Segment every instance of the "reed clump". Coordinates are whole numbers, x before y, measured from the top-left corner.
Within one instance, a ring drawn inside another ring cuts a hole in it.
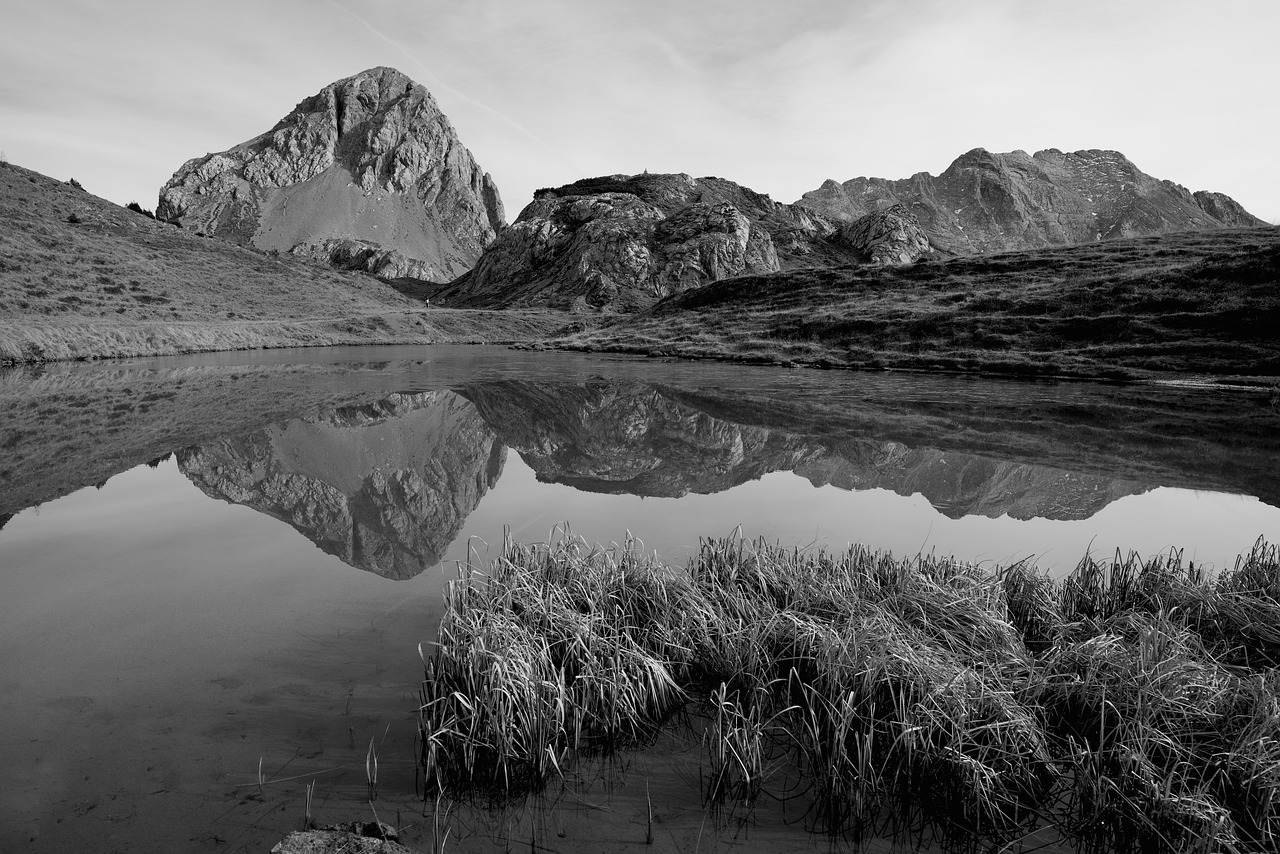
[[[1055,580],[1024,564],[992,570],[938,557],[902,559],[856,546],[842,553],[784,548],[737,538],[706,541],[683,572],[640,556],[634,542],[604,550],[568,536],[547,545],[508,544],[486,573],[468,565],[451,585],[437,648],[427,658],[421,710],[422,768],[430,789],[508,794],[539,787],[583,752],[607,752],[641,743],[681,708],[700,729],[705,748],[703,790],[709,806],[749,807],[762,795],[803,798],[820,828],[852,838],[889,834],[960,850],[997,847],[1032,832],[1049,830],[1085,851],[1270,851],[1280,843],[1280,600],[1280,554],[1262,541],[1231,570],[1210,577],[1175,553],[1144,561],[1133,555],[1099,563],[1088,557],[1067,578]]]

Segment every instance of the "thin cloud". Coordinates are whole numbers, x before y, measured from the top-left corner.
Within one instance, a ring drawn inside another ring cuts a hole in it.
[[[327,0],[328,5],[358,22],[372,34],[397,50],[430,80],[434,91],[443,90],[465,102],[511,126],[531,140],[544,147],[551,147],[531,131],[502,112],[472,97],[466,93],[446,83],[437,76],[410,51],[397,41],[384,33],[363,17],[334,0]]]

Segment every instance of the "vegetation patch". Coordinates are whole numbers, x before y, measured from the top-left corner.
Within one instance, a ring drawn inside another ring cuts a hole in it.
[[[933,557],[902,559],[856,546],[841,554],[790,549],[733,538],[707,541],[683,571],[640,556],[632,542],[606,550],[567,536],[549,546],[508,543],[486,573],[467,566],[450,586],[437,646],[426,660],[420,712],[421,766],[429,791],[479,792],[500,798],[540,787],[583,755],[607,753],[643,742],[677,714],[702,737],[703,756],[694,757],[707,805],[747,809],[764,796],[799,801],[808,823],[853,840],[885,835],[916,843],[934,840],[951,850],[996,850],[1030,834],[1047,831],[1086,852],[1273,851],[1280,834],[1280,552],[1262,541],[1231,570],[1210,578],[1176,552],[1154,559],[1085,560],[1065,579],[1055,580],[1023,564],[991,569]]]

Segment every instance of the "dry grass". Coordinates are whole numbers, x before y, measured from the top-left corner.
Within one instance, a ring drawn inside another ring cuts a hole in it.
[[[552,347],[867,369],[904,368],[1022,375],[1061,375],[1126,378],[1185,373],[1273,376],[1280,372],[1280,229],[1270,227],[1172,235],[879,269],[848,267],[796,271],[726,280],[666,300],[634,317],[611,320],[551,339]]]
[[[1235,569],[1209,580],[1175,554],[1156,560],[1085,561],[1066,580],[1054,581],[1022,565],[994,571],[935,557],[903,560],[857,547],[837,556],[733,539],[708,541],[683,573],[641,558],[631,543],[604,551],[568,537],[546,546],[507,545],[487,576],[468,566],[451,586],[438,647],[427,659],[420,718],[423,769],[430,789],[481,791],[500,796],[542,785],[585,752],[616,750],[643,740],[682,706],[695,712],[706,748],[701,773],[709,806],[740,808],[765,795],[799,801],[827,832],[856,838],[887,834],[914,844],[935,839],[951,850],[995,850],[1031,832],[1049,829],[1086,852],[1272,851],[1280,840],[1280,683],[1275,667],[1280,609],[1280,553],[1261,542]]]
[[[8,163],[0,167],[0,334],[0,364],[47,360],[153,355],[212,350],[370,343],[514,342],[534,340],[560,324],[558,316],[545,313],[437,312],[368,275],[337,272],[296,258],[261,252],[190,233],[112,204],[85,191]]]
[[[60,322],[0,323],[0,365],[55,360],[138,357],[212,351],[369,344],[510,343],[533,340],[560,323],[555,314],[415,309],[348,315],[336,318],[209,322],[180,320],[119,322],[71,319]]]

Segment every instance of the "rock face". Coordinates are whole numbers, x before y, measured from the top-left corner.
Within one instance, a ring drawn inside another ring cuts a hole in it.
[[[345,270],[368,272],[385,279],[410,278],[428,280],[439,276],[434,267],[427,262],[409,258],[395,250],[384,249],[374,242],[349,239],[326,239],[314,244],[301,245],[294,248],[291,252],[325,260],[333,267]]]
[[[693,178],[684,174],[647,174],[587,179],[558,188],[540,190],[511,226],[501,233],[473,269],[440,295],[451,304],[493,308],[525,306],[631,311],[644,308],[663,297],[728,277],[802,267],[864,262],[867,253],[838,239],[836,224],[804,208],[782,204],[722,178]]]
[[[979,148],[960,156],[938,177],[923,172],[902,180],[858,177],[842,183],[830,180],[807,194],[796,204],[837,221],[849,222],[895,205],[914,214],[933,246],[944,253],[967,255],[1160,234],[1169,232],[1266,225],[1230,198],[1214,192],[1190,192],[1173,182],[1150,177],[1117,151],[1092,150],[1064,153],[1053,148],[1030,155],[1021,150],[999,155]]]
[[[838,239],[856,251],[866,256],[866,262],[878,266],[901,265],[911,263],[923,255],[930,254],[930,242],[916,217],[903,205],[897,204],[882,210],[874,211],[841,227],[838,233]]]
[[[392,68],[375,68],[332,84],[303,101],[271,130],[227,151],[187,161],[161,189],[156,216],[231,242],[331,260],[335,244],[354,242],[371,247],[373,254],[396,259],[373,262],[371,271],[391,278],[403,273],[443,283],[470,269],[505,221],[498,189],[466,149],[428,91]]]
[[[470,403],[449,391],[392,396],[376,404],[343,408],[321,417],[288,421],[248,435],[179,451],[179,469],[209,496],[248,506],[290,524],[324,551],[353,566],[390,578],[407,579],[438,563],[482,497],[497,483],[505,461],[505,450]]]

